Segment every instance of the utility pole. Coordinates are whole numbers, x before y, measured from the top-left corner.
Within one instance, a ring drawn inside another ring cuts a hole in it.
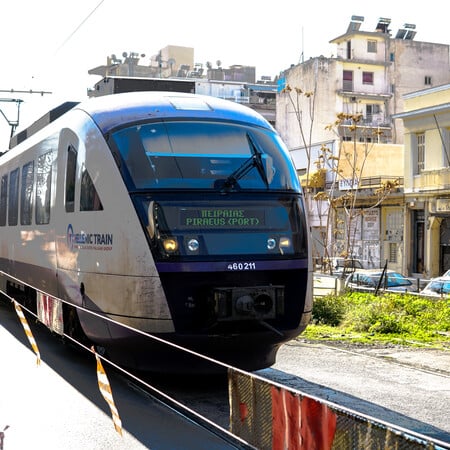
[[[15,98],[0,98],[0,103],[6,102],[10,103],[15,101],[17,110],[16,119],[12,119],[8,118],[2,109],[0,107],[0,113],[8,123],[11,128],[11,132],[10,137],[12,137],[15,131],[19,124],[20,110],[20,106],[23,101],[22,99]],[[0,89],[0,92],[9,93],[16,93],[35,94],[39,94],[42,96],[45,94],[52,94],[52,92],[48,91],[23,90],[18,90],[12,89],[6,90]]]

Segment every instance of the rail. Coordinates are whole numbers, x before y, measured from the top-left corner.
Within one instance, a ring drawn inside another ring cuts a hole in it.
[[[331,402],[313,397],[304,392],[290,389],[234,367],[229,366],[136,329],[119,323],[107,317],[78,306],[72,305],[86,313],[92,314],[118,326],[122,326],[151,339],[155,339],[177,349],[227,367],[230,403],[230,430],[228,431],[215,424],[149,385],[145,386],[163,398],[168,408],[175,410],[203,428],[220,437],[232,448],[270,450],[277,448],[300,448],[298,444],[302,442],[312,445],[318,442],[324,444],[319,448],[351,448],[368,449],[381,448],[382,444],[387,442],[395,448],[408,450],[415,449],[450,449],[450,445],[423,435],[337,405]],[[319,274],[315,277],[316,283],[324,283],[323,288],[338,289],[338,278]],[[123,369],[79,342],[74,341],[85,350],[95,354],[98,361],[105,361],[119,370]],[[17,300],[3,292],[14,305],[18,305]],[[39,317],[31,311],[23,307],[25,311],[40,321]],[[66,303],[63,299],[52,298],[55,302]],[[1,271],[0,275],[15,279]],[[64,337],[73,341],[73,338],[64,333]],[[38,292],[39,295],[49,296],[47,293]],[[286,421],[286,417],[295,419]],[[133,376],[136,381],[143,382]]]

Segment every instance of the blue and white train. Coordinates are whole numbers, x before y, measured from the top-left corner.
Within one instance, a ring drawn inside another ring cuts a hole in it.
[[[311,273],[307,221],[301,187],[287,149],[272,126],[251,108],[212,97],[166,92],[137,92],[100,97],[54,110],[12,139],[10,149],[0,157],[0,289],[35,311],[41,321],[53,331],[75,337],[82,336],[107,351],[116,362],[145,370],[196,370],[190,357],[132,330],[137,329],[240,368],[252,370],[273,365],[279,345],[299,335],[309,323],[312,308]],[[117,323],[102,319],[106,316]]]

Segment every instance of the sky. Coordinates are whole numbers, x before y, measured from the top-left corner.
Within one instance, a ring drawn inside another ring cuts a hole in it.
[[[266,2],[259,0],[228,0],[222,3],[211,0],[167,0],[163,1],[141,0],[17,0],[1,4],[0,44],[3,56],[0,75],[0,99],[21,99],[18,131],[31,124],[50,109],[66,101],[81,101],[87,99],[87,89],[93,87],[100,77],[88,74],[88,70],[106,63],[107,56],[133,52],[147,55],[141,59],[140,64],[148,65],[151,56],[169,44],[194,48],[194,61],[200,63],[221,61],[223,67],[240,64],[256,66],[257,79],[263,75],[274,77],[302,59],[323,55],[330,58],[335,50],[329,41],[345,33],[352,15],[364,16],[361,31],[374,31],[379,17],[391,18],[392,35],[406,23],[416,24],[416,41],[450,44],[449,20],[440,0],[407,3],[383,0],[355,3],[326,0],[319,2],[304,2],[297,0],[286,0],[282,2]],[[1,101],[0,106],[0,152],[8,147],[10,131],[8,122],[17,120],[16,102]],[[10,93],[11,89],[18,91],[46,91],[52,94]]]

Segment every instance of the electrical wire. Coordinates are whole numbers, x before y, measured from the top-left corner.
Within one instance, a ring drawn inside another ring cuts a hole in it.
[[[75,34],[95,12],[101,5],[105,0],[101,0],[97,5],[85,18],[75,29],[62,43],[57,49],[54,54],[57,54]]]

